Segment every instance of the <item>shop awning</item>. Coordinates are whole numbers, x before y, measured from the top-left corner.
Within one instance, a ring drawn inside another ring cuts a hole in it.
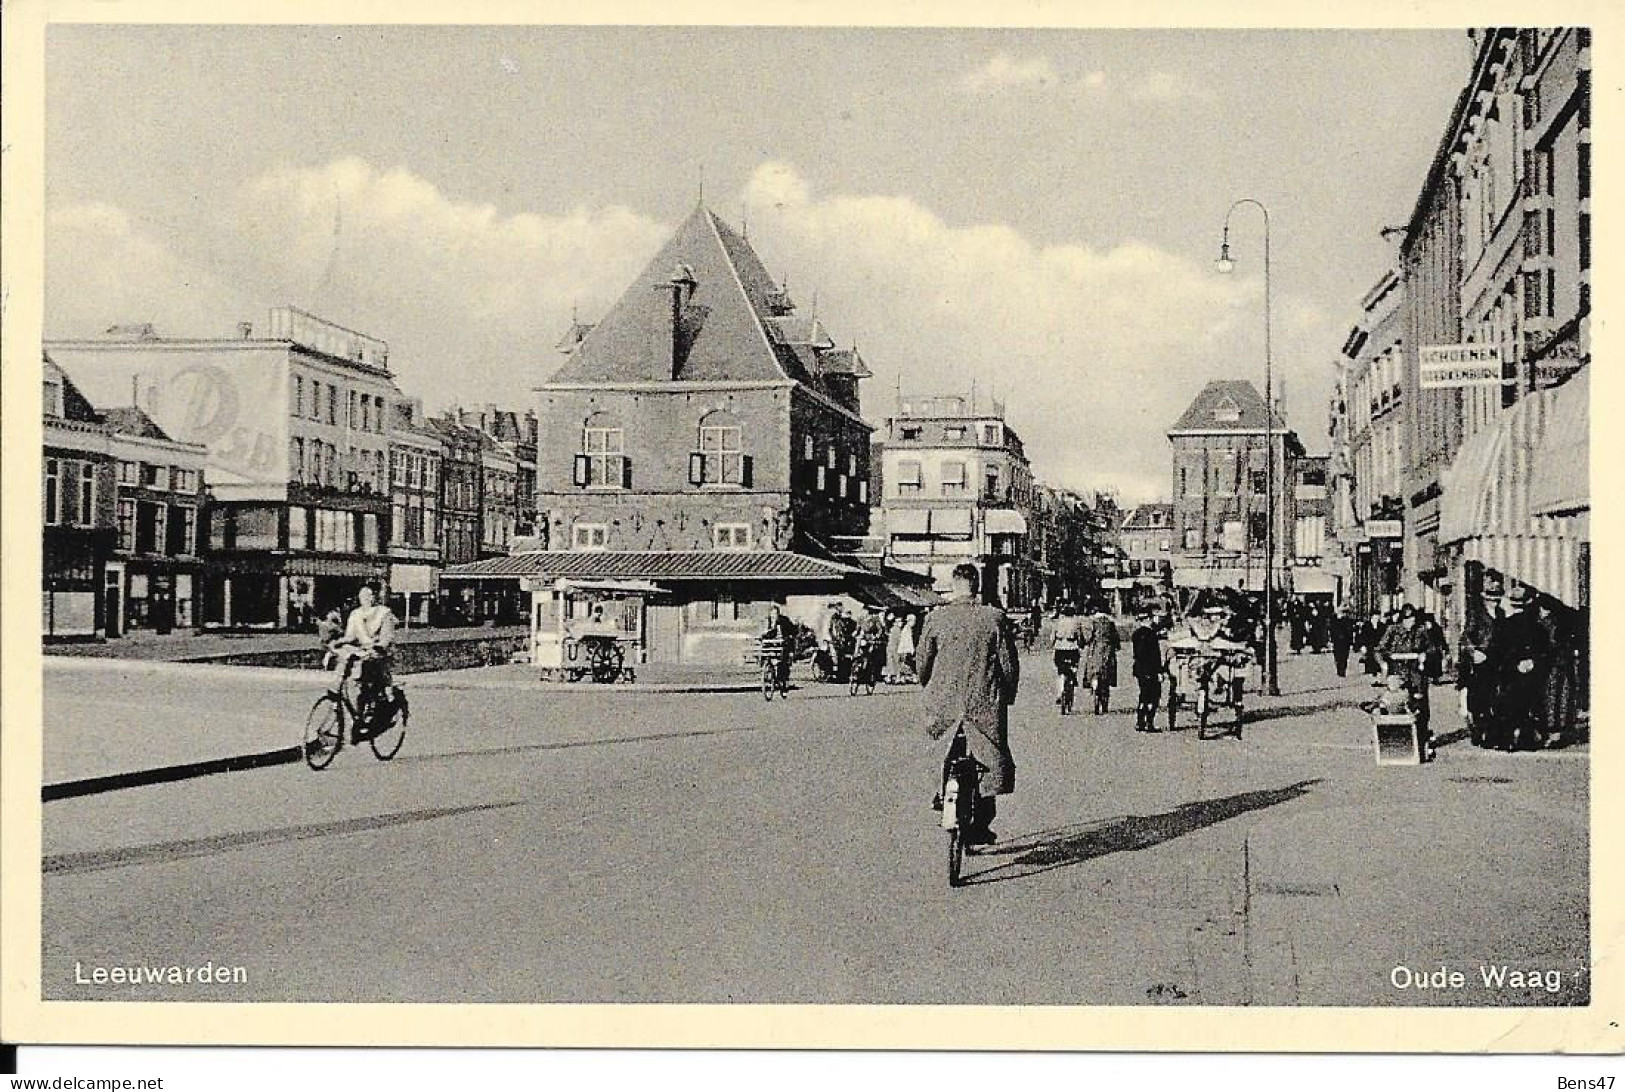
[[[1504,440],[1504,430],[1492,425],[1482,429],[1464,442],[1450,466],[1441,476],[1440,520],[1436,541],[1445,544],[1460,541],[1477,534],[1484,527],[1484,511],[1496,486],[1495,478],[1500,450]]]
[[[947,600],[927,586],[891,581],[878,581],[854,586],[850,594],[859,601],[883,609],[901,609],[918,610],[939,606]]]
[[[1028,531],[1027,522],[1021,513],[1012,509],[988,509],[984,515],[984,533],[1003,535],[1025,535]]]
[[[1527,394],[1465,445],[1444,477],[1439,543],[1460,543],[1463,556],[1576,607],[1588,597],[1582,578],[1589,535],[1588,430],[1588,391],[1567,389],[1584,380],[1582,372],[1562,387]],[[1536,508],[1535,486],[1541,482],[1550,504],[1561,506]]]
[[[1589,369],[1583,369],[1566,383],[1550,392],[1551,404],[1544,435],[1536,454],[1530,486],[1530,509],[1533,516],[1548,516],[1589,510]]]
[[[895,535],[924,535],[929,532],[930,512],[925,509],[901,509],[888,511],[885,517],[888,533]]]
[[[1240,567],[1187,567],[1173,569],[1174,586],[1189,588],[1227,588],[1258,592],[1265,588],[1262,568],[1247,569]],[[1285,577],[1281,570],[1276,571],[1275,586],[1278,591],[1285,590]]]
[[[951,508],[947,509],[933,509],[930,513],[930,533],[938,535],[956,535],[968,537],[972,535],[972,511],[968,508]]]

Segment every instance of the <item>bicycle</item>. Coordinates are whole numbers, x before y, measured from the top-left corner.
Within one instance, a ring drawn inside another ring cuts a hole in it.
[[[788,665],[783,661],[786,654],[783,640],[778,638],[760,638],[758,644],[758,658],[761,670],[761,689],[764,700],[771,702],[776,692],[780,697],[787,697],[789,692],[788,673]]]
[[[330,765],[346,742],[346,716],[350,722],[349,743],[354,747],[366,741],[379,761],[388,761],[398,753],[402,745],[409,716],[409,708],[405,693],[398,687],[391,687],[376,694],[363,710],[360,705],[360,681],[346,676],[338,690],[329,690],[315,701],[305,722],[303,755],[309,768],[320,771]],[[372,722],[378,715],[386,712],[389,717],[382,726]]]
[[[883,645],[878,641],[871,639],[860,639],[856,646],[849,672],[849,693],[854,696],[864,687],[869,695],[873,693],[878,681],[881,667],[880,657],[883,653]]]
[[[962,867],[964,854],[971,851],[965,834],[973,827],[979,791],[980,765],[968,750],[954,757],[952,752],[959,747],[963,738],[962,734],[954,741],[941,796],[941,826],[948,832],[948,855],[947,862],[948,880],[950,888],[962,886]]]
[[[1074,666],[1060,668],[1062,679],[1062,688],[1059,705],[1061,716],[1068,716],[1073,714],[1077,684],[1077,668]]]

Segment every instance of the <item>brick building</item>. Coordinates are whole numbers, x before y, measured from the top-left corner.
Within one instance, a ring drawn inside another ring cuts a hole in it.
[[[742,236],[701,205],[687,219],[597,325],[575,324],[562,346],[569,359],[538,391],[537,536],[543,549],[458,568],[459,583],[537,576],[610,574],[657,580],[666,593],[648,606],[648,656],[667,661],[736,661],[754,637],[767,602],[783,602],[809,623],[825,597],[870,574],[834,559],[831,541],[864,536],[868,529],[871,426],[861,417],[857,384],[869,373],[853,348],[838,348],[819,321],[801,314]]]
[[[47,351],[44,360],[43,397],[42,534],[43,555],[42,634],[45,639],[95,639],[107,633],[107,614],[102,593],[106,564],[114,545],[115,475],[109,426]]]
[[[428,623],[442,562],[441,539],[441,470],[444,448],[441,436],[424,421],[421,403],[415,399],[402,399],[395,404],[390,436],[391,493],[390,588],[392,609],[407,625]]]

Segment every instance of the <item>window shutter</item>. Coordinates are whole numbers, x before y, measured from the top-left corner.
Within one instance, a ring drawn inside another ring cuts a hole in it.
[[[705,454],[701,452],[691,452],[689,459],[689,483],[695,485],[700,485],[704,483],[705,477]]]
[[[622,456],[620,460],[621,472],[621,487],[629,490],[632,486],[632,469],[629,457]]]
[[[741,456],[741,484],[743,487],[750,488],[753,482],[753,457],[749,454]]]
[[[589,463],[589,457],[584,454],[577,454],[574,458],[574,484],[578,486],[584,486],[588,483]]]

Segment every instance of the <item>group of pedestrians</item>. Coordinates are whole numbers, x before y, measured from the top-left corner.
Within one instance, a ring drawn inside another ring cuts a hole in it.
[[[1483,611],[1472,614],[1458,644],[1456,667],[1462,713],[1468,718],[1470,738],[1475,746],[1503,751],[1530,750],[1564,745],[1576,741],[1579,682],[1576,643],[1561,618],[1557,605],[1524,587],[1514,587],[1503,592],[1490,586],[1483,595]]]

